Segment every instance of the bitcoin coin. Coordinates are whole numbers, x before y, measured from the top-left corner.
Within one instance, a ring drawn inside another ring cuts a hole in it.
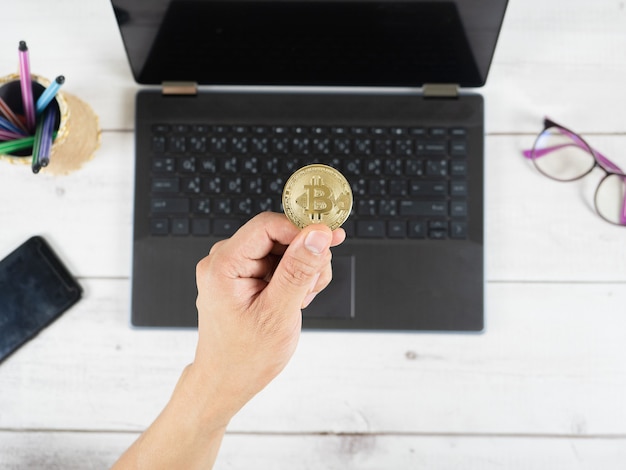
[[[329,166],[321,164],[313,164],[301,168],[291,175],[283,188],[282,201],[285,214],[295,225],[301,228],[311,224],[320,223],[325,224],[333,230],[341,226],[349,216],[352,209],[353,199],[351,188],[345,177],[337,170]]]

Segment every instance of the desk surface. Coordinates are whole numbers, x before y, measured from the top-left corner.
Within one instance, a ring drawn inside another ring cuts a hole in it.
[[[545,114],[581,133],[604,154],[626,166],[626,4],[617,0],[511,0],[487,86],[481,90],[486,100],[486,331],[482,335],[438,334],[304,332],[297,353],[284,373],[232,420],[216,468],[307,469],[477,469],[506,468],[597,469],[624,468],[626,448],[626,229],[603,223],[593,212],[591,198],[599,173],[575,183],[559,184],[540,176],[519,154],[532,143]],[[29,168],[0,162],[0,258],[31,235],[42,234],[52,243],[85,288],[85,299],[0,366],[0,468],[103,468],[109,466],[153,419],[165,403],[181,371],[193,356],[196,332],[137,330],[129,328],[129,307],[133,174],[133,97],[139,87],[133,82],[108,0],[18,1],[5,12],[0,30],[0,74],[16,72],[18,40],[28,41],[33,72],[48,77],[66,74],[64,89],[88,102],[100,117],[103,143],[92,161],[70,176],[31,175]]]

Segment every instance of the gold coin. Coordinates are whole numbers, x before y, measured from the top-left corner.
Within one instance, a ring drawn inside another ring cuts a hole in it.
[[[341,226],[349,216],[352,209],[353,197],[349,183],[341,173],[332,167],[321,164],[312,164],[297,170],[287,181],[283,190],[282,201],[285,214],[295,225],[301,228],[311,224],[321,223],[326,225],[333,230]]]

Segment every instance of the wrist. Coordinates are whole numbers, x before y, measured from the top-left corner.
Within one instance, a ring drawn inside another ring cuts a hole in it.
[[[220,391],[221,387],[218,380],[209,376],[194,363],[185,368],[175,389],[172,400],[176,407],[181,407],[197,420],[197,426],[201,427],[204,432],[223,431],[239,409],[231,402],[232,397]]]

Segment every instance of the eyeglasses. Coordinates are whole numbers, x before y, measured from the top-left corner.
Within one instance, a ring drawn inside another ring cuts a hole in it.
[[[538,135],[532,149],[523,151],[523,155],[532,161],[539,172],[552,179],[564,182],[574,181],[582,178],[590,173],[596,167],[602,170],[606,173],[596,188],[594,200],[596,212],[604,219],[610,223],[626,227],[626,174],[616,165],[596,150],[589,146],[581,136],[547,118],[544,121],[544,130]]]

